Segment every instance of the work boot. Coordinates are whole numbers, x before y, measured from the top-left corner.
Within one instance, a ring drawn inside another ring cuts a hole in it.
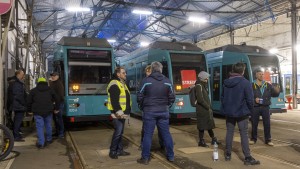
[[[216,142],[218,145],[221,144],[217,139],[216,137],[213,137],[211,143],[211,145],[214,145]]]
[[[118,159],[118,154],[114,152],[110,152],[109,155],[110,158],[113,159]]]
[[[116,154],[119,156],[126,156],[130,155],[130,153],[125,151],[122,151]]]
[[[201,139],[198,144],[199,147],[210,147],[205,143],[204,139]]]
[[[141,158],[136,161],[141,164],[148,165],[150,160],[150,159]]]
[[[260,161],[256,160],[251,156],[250,157],[246,157],[244,163],[244,165],[259,165],[260,163]]]

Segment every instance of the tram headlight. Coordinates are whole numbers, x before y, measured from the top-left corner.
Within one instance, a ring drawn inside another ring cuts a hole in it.
[[[175,87],[176,91],[178,91],[182,90],[182,86],[180,85],[176,85]]]
[[[72,91],[75,92],[79,92],[80,88],[81,87],[77,84],[73,84],[75,85],[72,85]]]
[[[180,101],[175,104],[178,106],[184,106],[184,102],[182,101]]]

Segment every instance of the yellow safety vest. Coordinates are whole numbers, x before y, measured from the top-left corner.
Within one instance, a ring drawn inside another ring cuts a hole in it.
[[[124,84],[117,80],[113,80],[108,84],[107,91],[108,95],[108,99],[107,106],[108,110],[113,110],[112,103],[111,105],[110,93],[108,92],[109,88],[113,85],[117,85],[120,91],[119,99],[119,103],[122,109],[122,111],[125,111],[126,109],[126,92],[125,92],[126,90],[130,93],[126,85],[127,84]],[[131,104],[131,99],[130,101],[130,106]]]

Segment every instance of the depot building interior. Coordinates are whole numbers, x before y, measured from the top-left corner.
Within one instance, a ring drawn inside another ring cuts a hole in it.
[[[4,79],[13,75],[15,70],[21,68],[25,70],[27,78],[26,82],[28,87],[32,88],[36,79],[41,76],[45,76],[52,71],[52,61],[54,49],[58,41],[63,37],[94,37],[107,39],[112,46],[117,57],[121,57],[135,50],[148,45],[155,41],[168,41],[189,42],[195,44],[204,51],[230,44],[238,45],[242,44],[259,46],[276,54],[280,61],[282,74],[300,74],[297,69],[300,46],[299,39],[300,21],[299,14],[300,2],[296,0],[219,0],[201,0],[197,1],[187,0],[92,0],[88,1],[80,0],[9,0],[3,2],[10,3],[11,9],[1,14],[1,52]],[[4,82],[2,87],[6,87],[6,82]]]

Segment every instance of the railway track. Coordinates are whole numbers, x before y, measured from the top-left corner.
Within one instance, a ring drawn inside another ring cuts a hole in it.
[[[278,161],[289,165],[295,167],[300,168],[300,164],[296,163],[280,158],[273,156],[268,155],[255,150],[256,149],[252,149],[252,154],[258,155],[269,159]],[[189,131],[184,129],[180,128],[180,126],[176,126],[170,125],[170,128],[175,128],[173,129],[179,130],[183,132],[185,132],[197,138],[198,138],[198,133]],[[300,148],[300,146],[299,144],[284,140],[278,139],[271,139],[279,143],[283,143],[287,145]],[[196,120],[190,119],[192,120],[190,124],[191,125],[196,125]],[[216,129],[225,130],[226,132],[226,128],[220,127],[216,127]],[[258,139],[259,137],[262,141],[264,137],[263,135],[262,135],[258,135]],[[225,149],[224,145],[219,147],[222,148]],[[239,133],[239,132],[235,130],[235,133]],[[300,132],[300,130],[298,130],[295,132]],[[235,150],[234,146],[233,148],[233,152]],[[284,122],[287,123],[287,121]],[[278,119],[277,121],[279,121]],[[297,124],[299,124],[298,122]],[[195,127],[196,129],[196,126]]]

